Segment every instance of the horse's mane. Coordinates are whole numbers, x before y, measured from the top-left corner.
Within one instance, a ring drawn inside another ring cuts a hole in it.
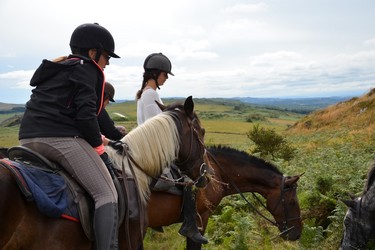
[[[142,169],[141,170],[133,164],[134,171],[139,184],[139,188],[144,202],[148,199],[150,192],[148,187],[152,177],[157,177],[177,158],[179,150],[180,140],[179,133],[173,117],[173,113],[169,112],[163,112],[130,131],[122,140],[128,147],[128,153]],[[126,167],[126,171],[129,173],[128,161],[126,157],[124,158],[117,153],[111,147],[107,147],[106,151],[110,157],[114,160],[115,166],[121,169],[122,163]]]
[[[241,159],[248,162],[253,162],[254,166],[258,167],[265,168],[280,175],[284,175],[283,174],[277,167],[277,166],[263,159],[249,154],[244,151],[241,151],[230,147],[219,145],[213,145],[215,146],[210,146],[208,149],[209,151],[224,152],[228,154],[232,155],[233,159]]]

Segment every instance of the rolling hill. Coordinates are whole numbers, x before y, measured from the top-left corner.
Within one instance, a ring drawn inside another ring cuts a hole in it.
[[[367,132],[367,133],[375,131],[375,87],[366,94],[362,96],[352,98],[346,101],[339,102],[323,109],[314,111],[303,118],[292,126],[288,131],[296,132],[301,131],[308,132],[308,131],[312,132],[320,130],[343,130],[361,132]]]
[[[0,102],[0,114],[14,113],[19,112],[24,112],[25,109],[25,105],[21,104],[12,104],[4,103]]]
[[[300,98],[254,98],[250,97],[238,98],[233,98],[242,102],[259,106],[275,108],[286,110],[299,113],[307,114],[315,110],[327,107],[328,106],[340,102],[350,99],[351,97],[342,96],[344,97],[338,97],[332,96],[334,97],[322,97]]]

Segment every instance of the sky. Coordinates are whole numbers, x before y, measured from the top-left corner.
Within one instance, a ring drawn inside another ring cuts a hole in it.
[[[193,96],[197,98],[266,97],[298,97],[361,96],[375,86],[375,0],[266,0],[262,1],[244,0],[109,0],[105,1],[91,0],[66,0],[62,1],[40,0],[0,0],[0,102],[11,103],[26,103],[33,89],[28,85],[32,75],[43,59],[53,59],[70,53],[69,43],[72,32],[80,24],[97,22],[109,30],[115,39],[115,52],[122,58],[110,60],[110,65],[105,68],[106,80],[112,83],[116,89],[115,100],[134,100],[136,92],[141,87],[144,60],[150,53],[161,52],[171,60],[173,74],[159,91],[161,98]]]

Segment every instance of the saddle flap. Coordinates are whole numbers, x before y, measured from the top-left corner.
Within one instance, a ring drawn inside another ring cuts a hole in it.
[[[10,160],[17,161],[21,161],[25,163],[45,169],[59,170],[60,168],[54,163],[49,160],[45,157],[29,148],[22,146],[15,146],[8,149],[8,157]]]

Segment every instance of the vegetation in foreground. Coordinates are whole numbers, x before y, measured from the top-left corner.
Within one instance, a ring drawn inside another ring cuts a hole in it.
[[[256,154],[273,162],[287,175],[304,173],[299,182],[298,194],[304,221],[304,228],[301,239],[296,242],[283,241],[278,235],[278,230],[253,212],[241,197],[237,195],[225,198],[210,219],[206,234],[210,242],[204,249],[220,250],[225,249],[338,249],[343,229],[342,224],[347,207],[339,200],[348,198],[349,193],[360,194],[363,188],[368,169],[375,158],[375,91],[371,90],[367,95],[349,100],[303,116],[299,114],[235,103],[212,103],[207,100],[196,103],[196,108],[206,130],[206,145],[221,144]],[[149,230],[145,242],[145,249],[185,249],[185,239],[178,235],[179,225],[166,226],[164,234]],[[277,154],[265,153],[257,148],[259,142],[255,142],[251,137],[251,132],[255,130],[259,133],[263,131],[277,137],[293,149],[292,157],[284,158]],[[135,106],[132,101],[109,106],[110,115],[129,130],[135,126]],[[8,147],[17,144],[18,126],[0,127],[1,147]],[[9,117],[9,114],[0,114],[0,122]],[[118,118],[117,113],[124,114],[126,118]],[[252,201],[253,197],[249,194],[248,199]]]

